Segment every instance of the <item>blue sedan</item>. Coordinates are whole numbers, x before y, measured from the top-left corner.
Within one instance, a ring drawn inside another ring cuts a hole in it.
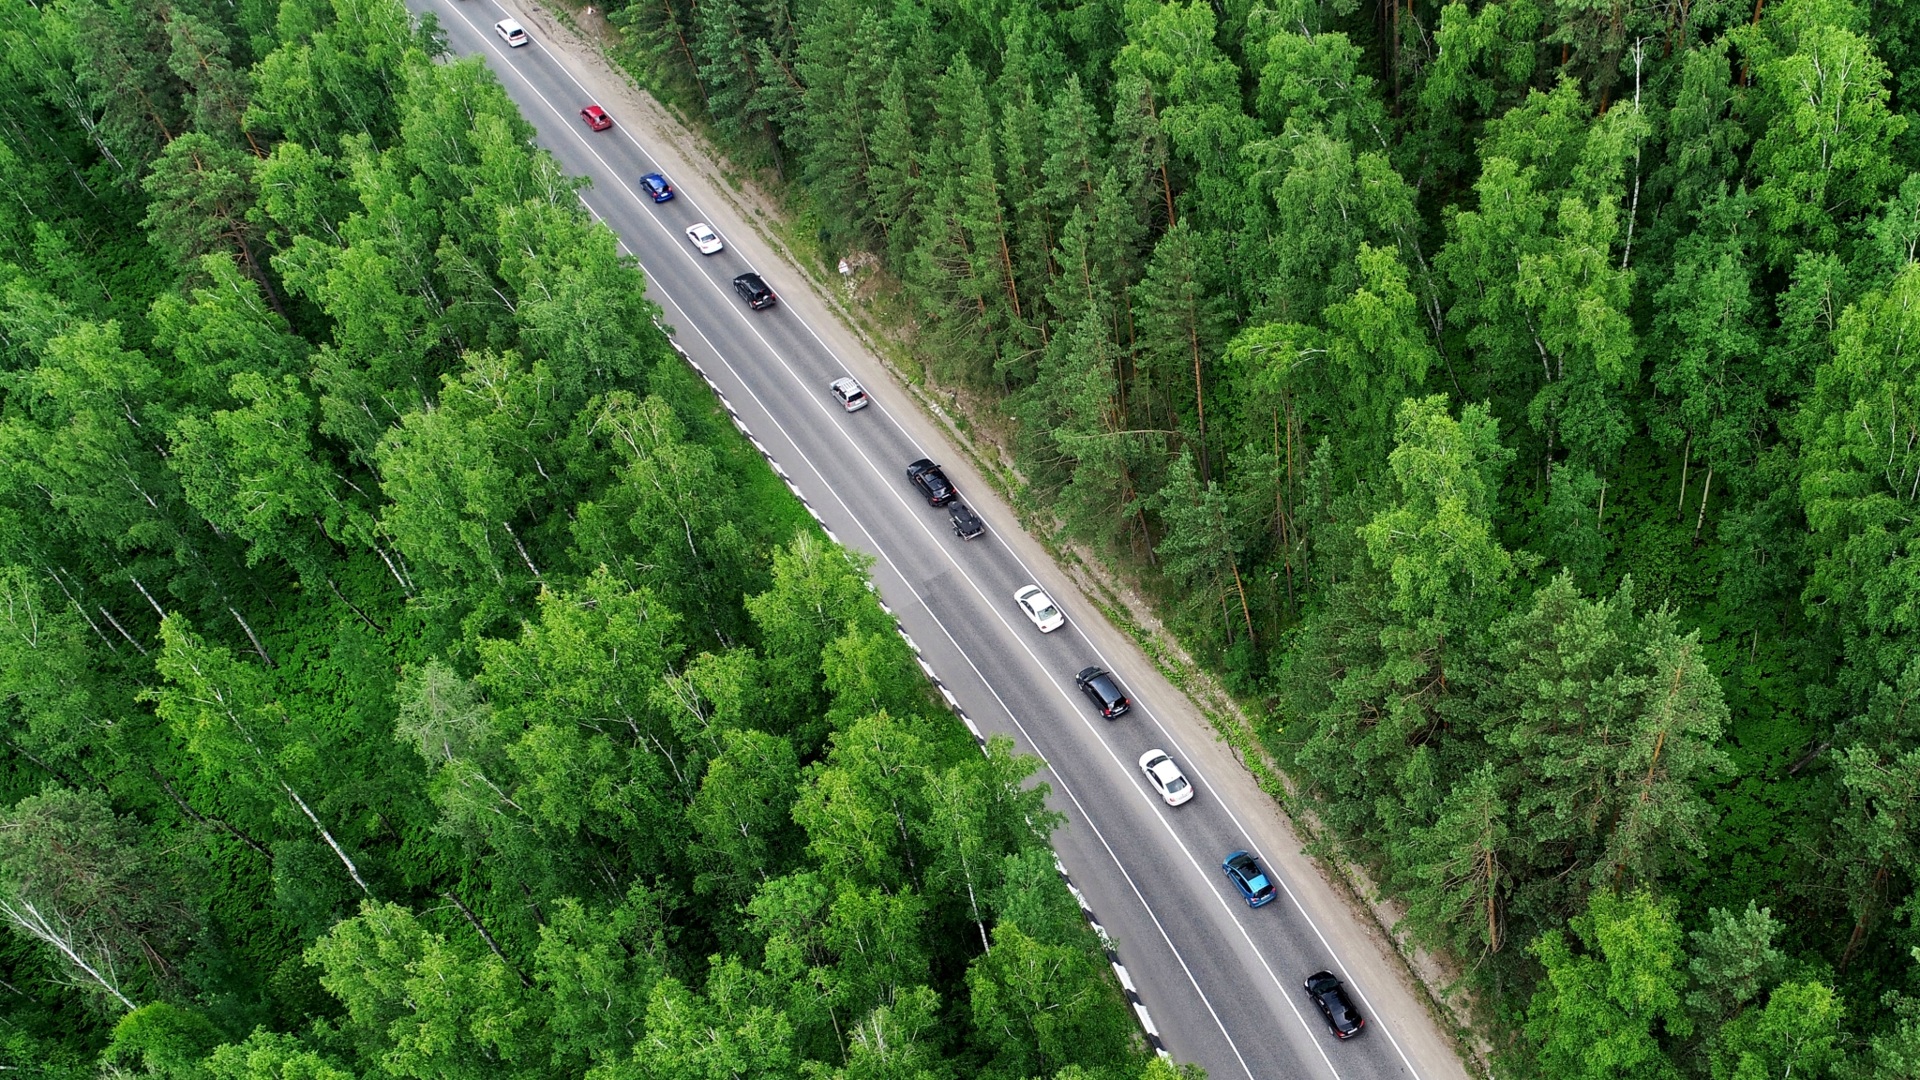
[[[1230,881],[1251,907],[1256,908],[1271,902],[1277,894],[1274,886],[1249,853],[1243,850],[1230,854],[1223,863],[1223,870]]]
[[[645,174],[640,179],[640,183],[644,191],[657,203],[668,201],[674,197],[674,192],[670,184],[663,175],[656,173]]]

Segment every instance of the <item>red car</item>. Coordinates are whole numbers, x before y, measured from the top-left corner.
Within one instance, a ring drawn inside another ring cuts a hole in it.
[[[592,103],[581,110],[581,117],[591,129],[597,131],[606,130],[613,126],[613,122],[601,106]]]

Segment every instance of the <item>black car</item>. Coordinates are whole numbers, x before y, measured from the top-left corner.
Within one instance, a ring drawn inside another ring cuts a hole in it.
[[[928,500],[932,506],[939,507],[955,500],[958,495],[939,466],[929,459],[922,458],[912,463],[906,469],[908,479]]]
[[[1346,1040],[1356,1035],[1365,1027],[1365,1021],[1351,1002],[1340,980],[1329,971],[1319,971],[1307,978],[1305,985],[1306,992],[1319,1008],[1337,1039]]]
[[[971,509],[961,502],[954,502],[948,507],[953,529],[960,538],[970,540],[982,535],[985,531],[984,523]]]
[[[1113,719],[1127,712],[1130,707],[1130,701],[1111,674],[1100,667],[1087,667],[1076,675],[1076,683],[1105,719]]]
[[[758,310],[773,306],[777,303],[777,297],[757,273],[749,272],[740,275],[733,279],[733,286],[752,309]]]

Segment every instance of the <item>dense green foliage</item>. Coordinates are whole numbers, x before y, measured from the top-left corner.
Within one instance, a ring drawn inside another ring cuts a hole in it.
[[[1175,1078],[1144,1046],[1099,944],[1055,870],[1037,764],[998,740],[981,749],[933,694],[853,558],[828,543],[672,349],[640,280],[479,62],[443,63],[434,25],[414,26],[397,0],[242,0],[238,3],[0,0],[0,182],[15,197],[0,226],[0,914],[0,1068],[29,1076],[135,1075],[202,1080],[596,1076],[597,1080]]]
[[[1262,730],[1338,837],[1406,904],[1412,933],[1461,960],[1522,1067],[1561,1077],[1595,1030],[1620,1031],[1590,1075],[1819,1076],[1843,1068],[1907,1076],[1920,1056],[1920,721],[1920,372],[1912,345],[1920,282],[1920,22],[1913,3],[1799,0],[1760,3],[1308,0],[888,1],[646,0],[616,9],[632,65],[709,115],[722,135],[789,178],[828,248],[879,251],[916,315],[932,378],[979,392],[1002,415],[1038,502],[1153,588],[1184,639],[1266,717]],[[1734,926],[1781,959],[1728,988],[1714,950]],[[1609,965],[1657,967],[1666,982],[1621,1001]]]

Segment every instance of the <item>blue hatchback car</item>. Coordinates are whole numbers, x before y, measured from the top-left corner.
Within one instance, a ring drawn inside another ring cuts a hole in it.
[[[1275,887],[1248,852],[1242,850],[1231,853],[1223,863],[1223,871],[1251,908],[1256,908],[1271,902],[1276,894]]]
[[[640,179],[640,183],[644,191],[657,203],[668,201],[674,197],[674,192],[670,184],[663,175],[656,173],[645,174]]]

